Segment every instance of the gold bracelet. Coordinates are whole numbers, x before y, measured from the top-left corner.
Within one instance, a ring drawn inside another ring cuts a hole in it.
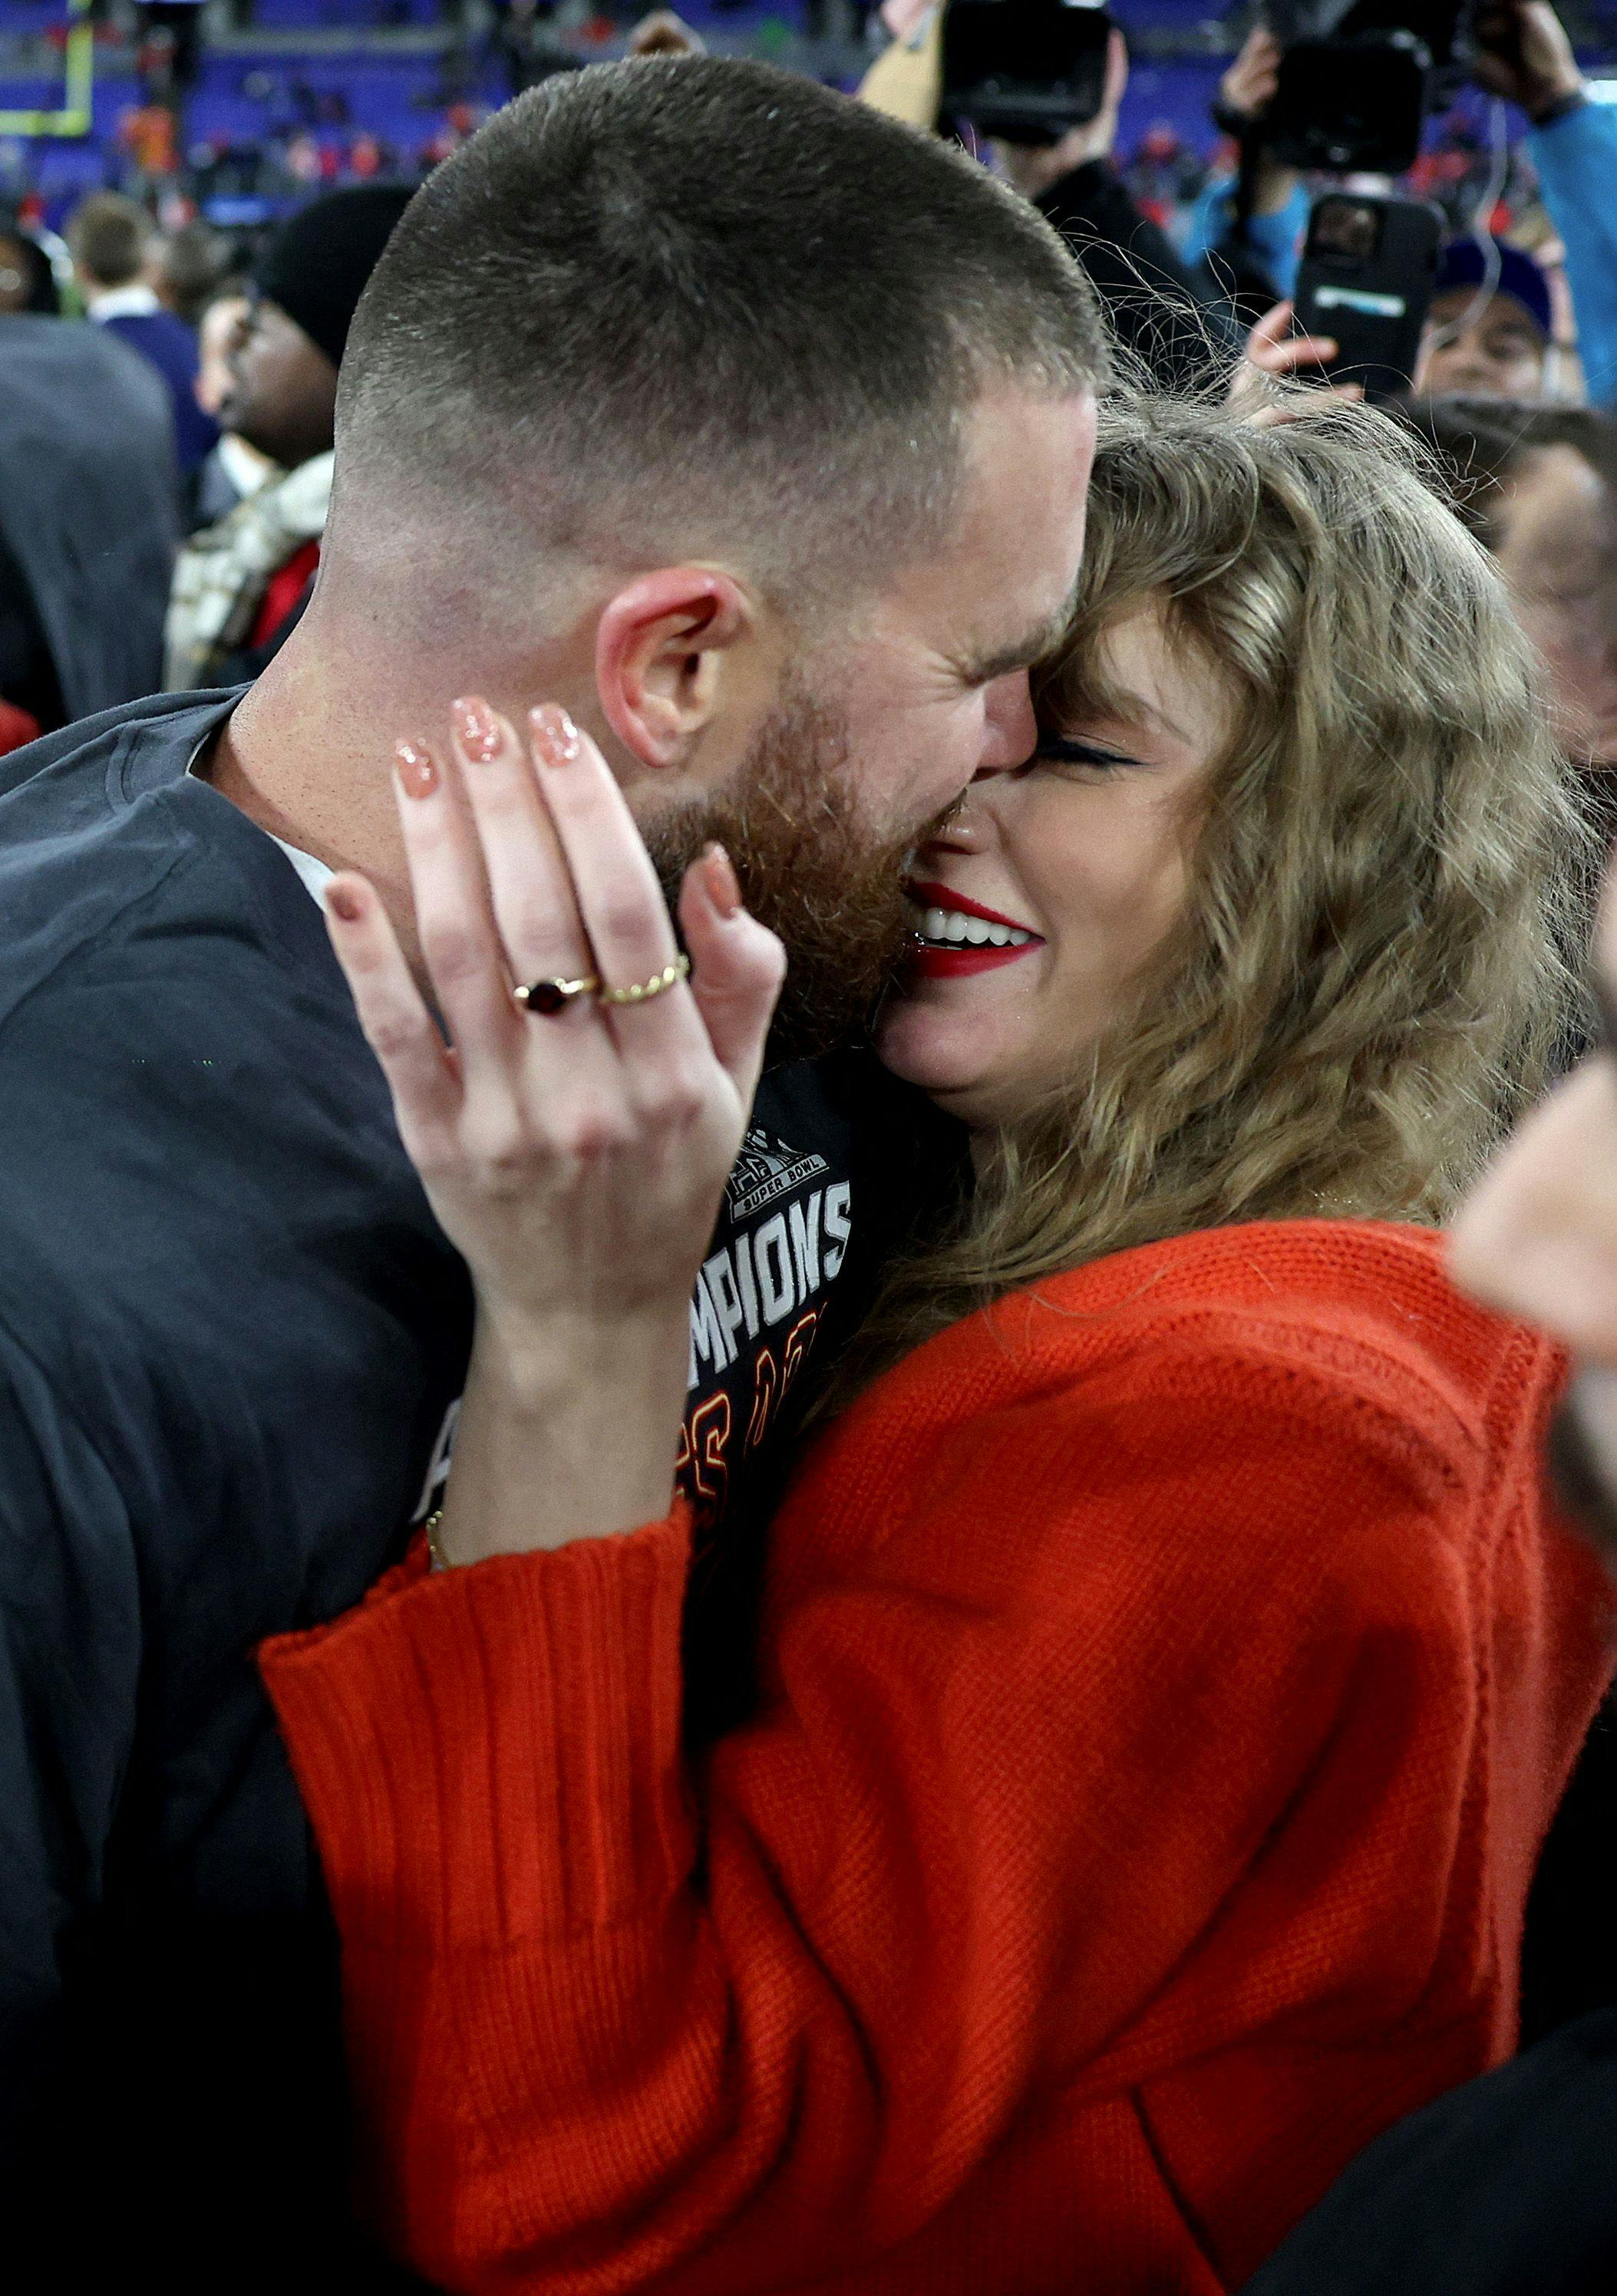
[[[451,1567],[450,1560],[443,1547],[439,1535],[444,1509],[440,1506],[430,1515],[423,1527],[427,1546],[431,1570],[436,1572]]]

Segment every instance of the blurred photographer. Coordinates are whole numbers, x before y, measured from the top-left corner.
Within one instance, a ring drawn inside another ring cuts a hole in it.
[[[1564,244],[1566,275],[1577,317],[1580,351],[1591,404],[1608,405],[1617,398],[1617,107],[1592,101],[1563,25],[1547,0],[1483,0],[1474,31],[1480,53],[1473,70],[1479,85],[1524,111],[1531,126],[1526,146],[1538,174],[1543,201]]]
[[[1234,348],[1218,315],[1203,305],[1191,275],[1161,229],[1142,211],[1112,163],[1129,66],[1124,35],[1114,26],[1109,34],[1102,98],[1096,112],[1049,144],[1033,145],[994,137],[991,147],[997,168],[1064,235],[1101,299],[1117,340],[1143,365],[1158,388],[1172,391],[1205,382],[1220,350]],[[938,123],[943,89],[941,31],[944,8],[915,22],[876,62],[860,87],[860,99],[913,122]]]
[[[1235,61],[1222,77],[1213,120],[1237,144],[1237,170],[1211,177],[1193,209],[1182,253],[1187,265],[1207,264],[1218,286],[1241,306],[1269,307],[1293,294],[1309,209],[1309,197],[1299,172],[1276,160],[1263,141],[1263,124],[1277,86],[1282,47],[1274,32],[1262,21],[1253,27]]]

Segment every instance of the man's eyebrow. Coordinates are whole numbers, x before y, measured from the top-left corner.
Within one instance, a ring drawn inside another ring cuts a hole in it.
[[[1022,639],[1000,644],[981,657],[967,657],[961,666],[967,677],[973,683],[986,683],[1027,668],[1056,647],[1064,636],[1071,619],[1074,599],[1069,598],[1061,607]]]

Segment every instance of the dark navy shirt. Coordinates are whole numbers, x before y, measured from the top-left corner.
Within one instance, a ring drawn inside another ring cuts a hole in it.
[[[99,322],[144,357],[162,377],[172,404],[177,467],[185,477],[198,469],[218,440],[218,426],[197,402],[193,392],[199,368],[198,341],[194,331],[173,312],[161,308],[149,313],[119,312]]]
[[[408,1162],[316,902],[277,845],[187,767],[235,697],[159,697],[81,724],[0,762],[0,2179],[9,2230],[37,2218],[58,2238],[106,2237],[118,2266],[156,2268],[167,2287],[331,2284],[357,2291],[369,2270],[342,2247],[343,2143],[334,1956],[299,1799],[251,1660],[262,1637],[341,1612],[394,1560],[441,1480],[471,1335],[470,1287]],[[869,1288],[877,1237],[906,1182],[878,1217],[856,1070],[769,1078],[691,1315],[691,1407],[680,1472],[699,1507],[706,1576],[725,1587],[717,1664],[747,1635],[745,1583],[713,1565],[750,1490],[760,1505],[773,1450],[833,1310],[850,1318]]]
[[[1610,2296],[1617,2287],[1617,2010],[1607,2008],[1565,2025],[1520,2058],[1441,2098],[1397,2126],[1368,2149],[1249,2284],[1245,2296]]]

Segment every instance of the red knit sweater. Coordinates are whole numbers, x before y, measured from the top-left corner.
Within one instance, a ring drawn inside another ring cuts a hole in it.
[[[317,1834],[344,1941],[348,2023],[374,2207],[388,2239],[433,2282],[479,2292],[854,2291],[881,2296],[1211,2296],[1237,2285],[1365,2143],[1397,2117],[1511,2051],[1523,1907],[1536,1850],[1608,1672],[1609,1600],[1602,1573],[1546,1521],[1538,1461],[1558,1365],[1547,1344],[1460,1300],[1428,1234],[1376,1225],[1310,1223],[1227,1229],[1114,1257],[949,1330],[886,1376],[806,1457],[771,1536],[760,1713],[692,1773],[679,1753],[684,1521],[430,1577],[413,1561],[336,1625],[270,1646],[264,1664]]]

